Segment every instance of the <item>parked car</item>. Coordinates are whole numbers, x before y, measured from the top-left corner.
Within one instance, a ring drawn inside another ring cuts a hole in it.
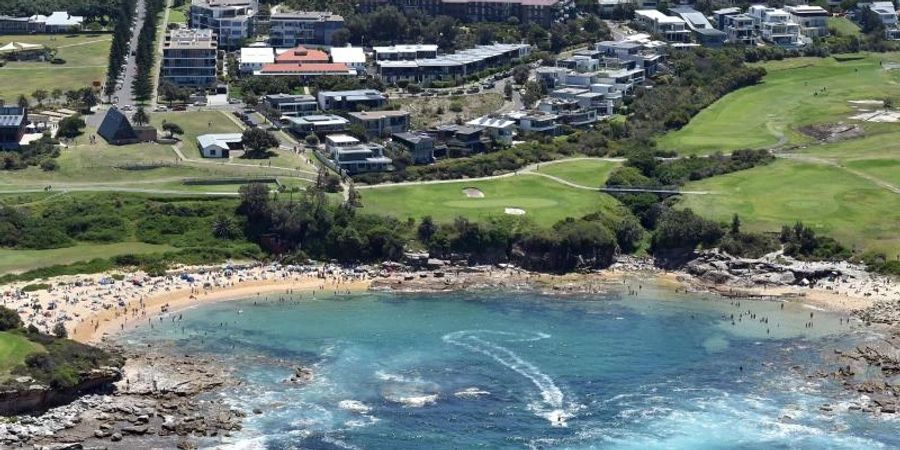
[[[471,94],[475,94],[480,92],[480,88],[477,86],[473,86],[466,90],[466,93]]]

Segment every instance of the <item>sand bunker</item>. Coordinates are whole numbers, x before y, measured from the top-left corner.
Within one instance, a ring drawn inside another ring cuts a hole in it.
[[[509,208],[505,208],[504,212],[507,214],[512,215],[525,215],[526,211],[523,209],[517,208],[513,208],[507,207]]]
[[[484,198],[485,196],[483,192],[476,188],[470,187],[468,187],[463,189],[464,194],[469,198]]]
[[[884,102],[881,100],[852,100],[848,101],[848,103],[856,105],[868,105],[883,106]]]

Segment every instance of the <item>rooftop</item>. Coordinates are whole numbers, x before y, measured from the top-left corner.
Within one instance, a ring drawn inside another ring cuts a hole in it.
[[[272,20],[283,20],[287,19],[305,21],[344,21],[343,17],[339,15],[324,11],[295,11],[280,5],[270,16]]]
[[[255,0],[192,0],[192,5],[203,6],[215,8],[228,8],[251,7],[256,9],[258,2]]]
[[[276,63],[274,64],[265,64],[258,73],[263,74],[279,74],[283,73],[292,74],[312,74],[323,73],[346,74],[350,72],[346,64],[340,63]]]
[[[302,46],[301,46],[283,51],[277,54],[275,61],[279,63],[310,63],[317,62],[326,63],[330,61],[327,53],[321,50],[313,49],[308,49]]]
[[[357,64],[366,62],[366,57],[363,48],[359,47],[332,47],[330,51],[332,62],[338,63]]]
[[[19,127],[25,119],[25,109],[20,107],[0,107],[0,127]]]
[[[296,124],[318,124],[322,125],[329,124],[346,124],[350,122],[341,116],[333,115],[323,114],[321,115],[310,115],[299,117],[286,117],[287,120]]]
[[[268,47],[246,47],[242,49],[241,47],[239,61],[243,64],[269,64],[274,62],[275,58],[274,48]]]
[[[425,44],[400,44],[402,45],[384,46],[377,46],[373,47],[373,50],[378,53],[388,53],[392,52],[399,53],[408,53],[420,51],[428,51],[435,52],[439,49],[437,45]]]
[[[228,147],[228,144],[240,142],[242,141],[242,133],[222,133],[220,134],[206,134],[198,136],[197,137],[198,144],[203,148],[205,148],[213,145],[217,145],[223,147]]]
[[[355,144],[361,142],[357,138],[344,134],[333,134],[335,135],[330,135],[326,137],[326,141],[329,141],[335,144]]]
[[[164,48],[199,49],[217,49],[217,42],[212,30],[206,29],[176,29],[169,32],[166,37]]]
[[[515,125],[514,121],[505,118],[499,117],[483,116],[466,122],[467,125],[484,127],[491,128],[507,128]]]
[[[387,110],[383,111],[374,111],[352,112],[347,115],[360,120],[372,120],[388,118],[395,117],[404,117],[410,114],[408,111],[398,110]]]

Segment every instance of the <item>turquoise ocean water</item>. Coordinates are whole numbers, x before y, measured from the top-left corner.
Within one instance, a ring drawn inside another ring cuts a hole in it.
[[[217,395],[249,413],[245,429],[225,442],[230,448],[311,449],[351,448],[372,449],[566,448],[639,449],[826,449],[900,448],[900,421],[846,409],[855,397],[832,382],[806,377],[823,363],[829,349],[871,337],[840,322],[840,317],[800,306],[771,302],[726,300],[645,289],[635,296],[607,294],[564,299],[519,293],[416,295],[367,294],[319,299],[271,296],[199,307],[181,312],[184,320],[140,328],[122,338],[129,341],[168,342],[180,352],[214,354],[231,367],[244,384]],[[311,366],[315,379],[306,385],[287,382],[296,366]],[[819,409],[824,403],[834,406],[831,413]]]

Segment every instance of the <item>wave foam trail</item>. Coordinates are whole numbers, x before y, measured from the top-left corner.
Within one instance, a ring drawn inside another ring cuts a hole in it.
[[[462,330],[445,335],[442,339],[446,342],[487,356],[531,381],[538,389],[542,399],[547,408],[535,408],[538,415],[545,418],[555,426],[565,426],[565,420],[574,415],[564,408],[564,396],[562,392],[552,379],[532,363],[525,360],[511,350],[481,337],[482,336],[498,336],[505,337],[504,342],[530,342],[549,338],[550,335],[543,333],[520,333],[486,330]]]

